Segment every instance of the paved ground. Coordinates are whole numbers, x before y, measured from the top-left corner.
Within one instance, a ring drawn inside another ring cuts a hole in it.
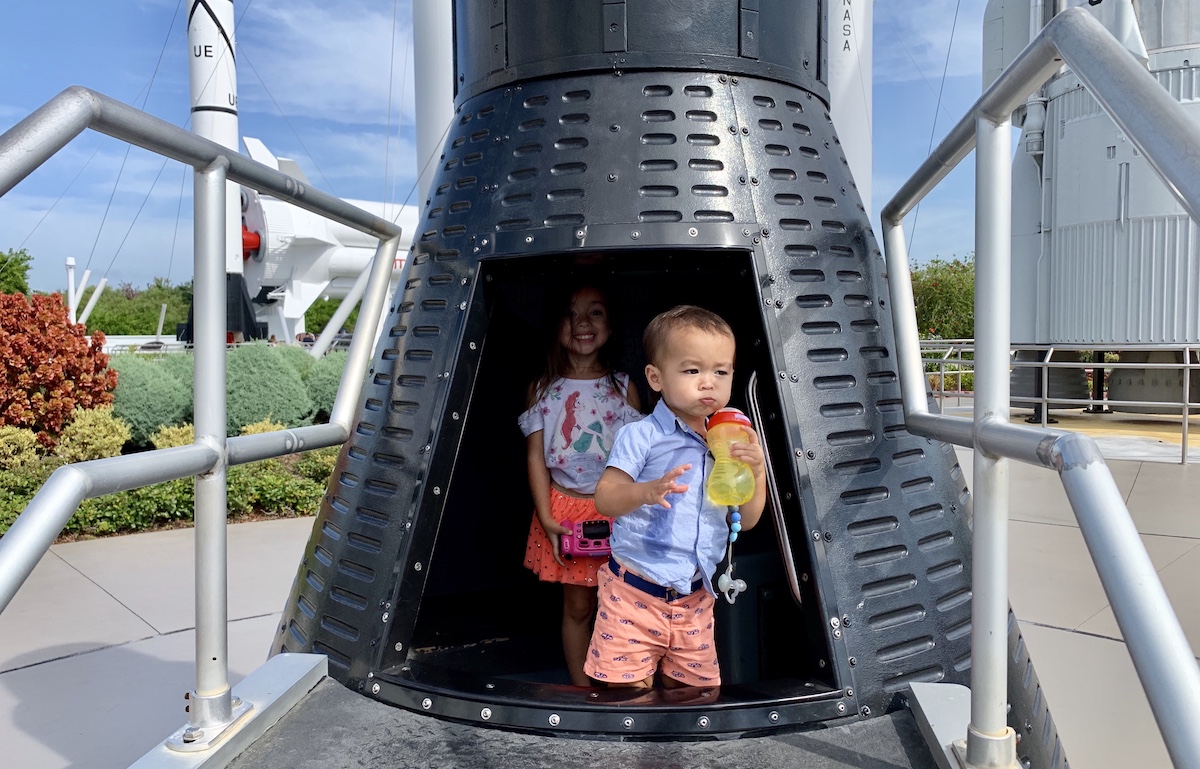
[[[0,619],[0,742],[4,766],[103,769],[126,767],[185,721],[183,693],[193,687],[192,530],[174,530],[54,546]],[[1055,474],[1015,463],[1012,468],[1011,596],[1073,767],[1084,769],[1136,766],[1142,769],[1166,769],[1170,764],[1106,599]],[[1180,465],[1179,427],[1139,428],[1135,436],[1113,418],[1096,438],[1111,460],[1109,464],[1194,649],[1200,649],[1200,467],[1200,450],[1191,466]],[[252,671],[265,657],[313,519],[293,519],[230,526],[230,673],[234,683]],[[971,452],[958,452],[970,479]],[[1200,420],[1192,419],[1193,434],[1200,444]]]

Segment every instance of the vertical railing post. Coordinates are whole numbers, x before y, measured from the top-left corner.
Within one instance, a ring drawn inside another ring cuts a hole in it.
[[[971,708],[965,755],[968,768],[1016,767],[1015,734],[1007,724],[1008,573],[1007,562],[1008,540],[1009,460],[979,449],[981,429],[990,422],[1009,423],[1009,390],[1011,203],[1011,122],[1007,114],[997,122],[980,113],[976,120],[976,256],[975,261],[976,363],[974,488]]]
[[[226,393],[226,352],[225,203],[227,162],[222,158],[195,173],[194,190],[194,270],[195,344],[194,348],[195,440],[214,449],[220,458],[212,471],[195,478],[195,544],[196,688],[190,695],[188,722],[194,739],[204,739],[204,730],[215,730],[232,720],[231,691],[228,682],[227,580]]]

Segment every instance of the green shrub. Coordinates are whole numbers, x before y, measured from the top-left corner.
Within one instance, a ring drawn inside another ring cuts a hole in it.
[[[315,360],[304,376],[304,382],[317,414],[327,421],[335,400],[347,359],[347,352],[339,350],[330,352],[320,360]]]
[[[16,470],[0,470],[0,536],[5,532],[49,477],[54,470],[61,466],[61,461],[54,457],[47,457],[22,466]]]
[[[195,442],[194,427],[191,423],[182,425],[163,427],[150,436],[150,443],[156,449],[162,449],[189,445]]]
[[[160,366],[162,370],[186,388],[190,396],[194,387],[194,355],[190,352],[181,352],[163,355],[154,359],[155,364]]]
[[[133,442],[138,445],[147,445],[150,436],[163,426],[179,424],[188,421],[191,411],[191,393],[155,361],[142,359],[139,355],[113,355],[110,365],[119,373],[114,403],[114,414],[129,425]]]
[[[283,344],[271,348],[278,357],[294,369],[299,376],[303,377],[316,361],[306,348],[294,345]]]
[[[77,511],[64,528],[64,532],[97,535],[140,530],[176,521],[187,521],[193,518],[194,486],[192,478],[185,478],[87,500],[82,503]]]
[[[296,456],[294,463],[294,470],[301,476],[317,483],[323,487],[327,484],[335,469],[340,452],[340,447],[334,446],[306,452]]]
[[[240,433],[242,435],[252,435],[269,433],[281,430],[286,429],[285,425],[275,422],[268,418],[254,423],[242,426]]]
[[[72,419],[61,435],[54,453],[67,463],[86,461],[116,456],[120,454],[123,447],[131,438],[131,432],[126,423],[114,416],[112,405],[93,409],[76,409]]]
[[[230,515],[257,513],[272,515],[312,515],[317,512],[325,485],[291,474],[283,463],[276,459],[269,459],[248,465],[233,466],[228,469],[228,509]]]
[[[238,435],[242,426],[268,419],[292,427],[304,425],[313,415],[312,402],[296,370],[285,362],[282,352],[286,348],[256,344],[241,346],[230,351],[227,358],[227,430],[230,435]]]
[[[40,461],[41,455],[36,433],[31,430],[10,426],[0,426],[0,470],[14,470]]]

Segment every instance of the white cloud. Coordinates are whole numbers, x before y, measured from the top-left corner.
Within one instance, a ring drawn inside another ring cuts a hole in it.
[[[982,23],[986,3],[979,0],[879,0],[873,5],[874,62],[874,82],[878,84],[926,80],[937,86],[944,69],[952,76],[979,74],[981,70]],[[947,50],[950,46],[952,28],[953,42],[947,69]]]
[[[413,112],[413,81],[410,48],[411,13],[406,2],[396,9],[393,50],[393,15],[391,6],[355,0],[320,4],[311,0],[257,0],[239,28],[239,101],[242,108],[277,114],[276,103],[288,116],[303,115],[344,123],[388,124],[389,82],[391,86],[392,125],[401,119],[411,124]]]

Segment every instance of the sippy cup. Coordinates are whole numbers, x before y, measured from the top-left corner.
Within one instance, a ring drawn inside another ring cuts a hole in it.
[[[739,409],[728,407],[717,411],[707,419],[707,441],[715,461],[706,483],[706,494],[710,501],[721,506],[736,507],[746,503],[753,497],[755,489],[753,474],[749,466],[731,457],[730,448],[733,443],[749,441],[750,421]]]

